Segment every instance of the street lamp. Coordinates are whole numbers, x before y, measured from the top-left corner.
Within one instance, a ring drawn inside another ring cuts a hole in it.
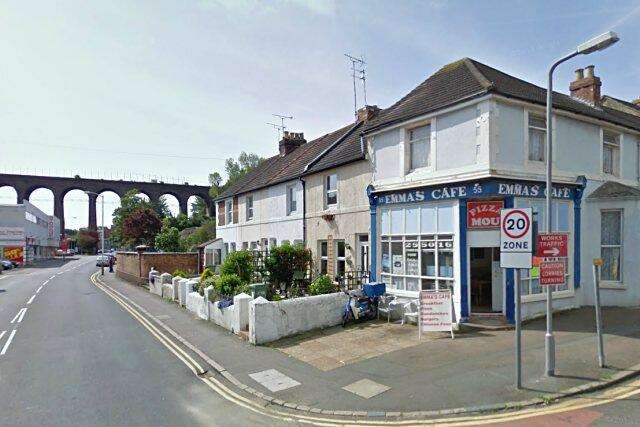
[[[598,51],[603,50],[617,42],[619,38],[615,32],[609,31],[605,33],[593,38],[578,46],[575,51],[561,58],[552,64],[548,73],[548,81],[546,105],[546,139],[547,143],[546,150],[546,216],[545,220],[546,232],[550,233],[552,229],[551,213],[552,205],[552,104],[553,82],[553,73],[557,66],[566,61],[580,54],[588,54]],[[546,323],[545,346],[545,364],[547,376],[553,376],[555,371],[555,340],[553,334],[552,301],[552,293],[551,286],[547,286],[546,293]]]
[[[101,248],[102,258],[100,263],[101,269],[101,275],[104,276],[104,260],[103,258],[105,253],[104,250],[104,194],[101,195],[95,192],[85,190],[84,192],[88,195],[94,195],[101,198]]]

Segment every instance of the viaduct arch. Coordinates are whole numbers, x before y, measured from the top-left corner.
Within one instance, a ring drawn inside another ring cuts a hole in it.
[[[6,186],[13,187],[17,194],[19,204],[23,200],[28,199],[32,192],[40,187],[51,190],[54,196],[54,216],[60,219],[61,233],[64,233],[64,196],[69,191],[78,189],[99,194],[106,191],[111,191],[122,197],[127,191],[135,189],[149,196],[151,202],[158,202],[161,196],[169,193],[178,199],[180,213],[188,214],[188,199],[192,196],[197,196],[204,200],[208,215],[213,216],[215,207],[209,194],[209,187],[185,184],[171,184],[160,182],[143,182],[119,180],[90,179],[77,176],[73,178],[10,174],[0,174],[0,187]],[[89,200],[89,230],[97,230],[96,206],[97,198],[96,194],[88,194]]]

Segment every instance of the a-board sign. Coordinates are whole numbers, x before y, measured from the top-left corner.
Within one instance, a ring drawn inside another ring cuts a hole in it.
[[[567,257],[568,249],[568,234],[564,233],[539,233],[536,240],[536,254],[541,257]]]
[[[511,208],[501,210],[500,235],[501,236],[500,245],[501,255],[500,264],[502,268],[525,268],[530,269],[532,266],[532,252],[533,248],[532,239],[532,212],[531,208]]]
[[[545,261],[540,264],[540,273],[539,282],[540,286],[560,285],[565,283],[565,261],[561,259],[560,260],[550,261]]]
[[[453,338],[453,308],[452,295],[450,290],[442,290],[438,291],[420,291],[419,312],[419,332],[425,332],[450,331]]]

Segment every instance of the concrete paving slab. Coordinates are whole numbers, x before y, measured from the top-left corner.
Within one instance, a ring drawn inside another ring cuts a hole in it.
[[[250,374],[249,375],[250,377],[272,392],[276,392],[288,389],[300,385],[300,383],[285,375],[275,369],[270,369]]]
[[[390,387],[378,383],[369,379],[363,379],[358,381],[347,386],[343,387],[343,389],[366,399],[369,399],[390,390]]]

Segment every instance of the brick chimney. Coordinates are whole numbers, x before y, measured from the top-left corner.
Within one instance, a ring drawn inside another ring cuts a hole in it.
[[[587,102],[595,106],[601,106],[601,86],[602,84],[600,78],[594,75],[594,65],[590,65],[582,69],[577,69],[575,72],[575,80],[570,85],[571,96]]]
[[[377,115],[380,110],[377,105],[367,105],[357,110],[358,121],[362,121],[366,122],[372,119]]]
[[[301,132],[292,132],[284,131],[283,136],[279,143],[279,148],[280,156],[285,156],[292,152],[297,148],[303,144],[307,142],[304,138],[304,134]]]

